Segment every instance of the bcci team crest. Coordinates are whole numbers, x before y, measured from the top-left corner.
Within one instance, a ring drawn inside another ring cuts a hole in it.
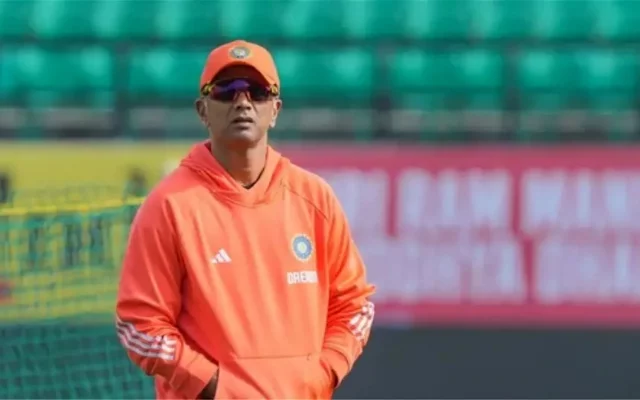
[[[309,237],[303,234],[298,234],[293,238],[292,243],[292,250],[296,258],[300,261],[305,262],[309,260],[312,254],[313,250],[313,246]]]
[[[242,46],[238,46],[233,48],[230,50],[230,56],[235,59],[239,59],[240,60],[248,58],[251,54],[249,49],[246,47]]]

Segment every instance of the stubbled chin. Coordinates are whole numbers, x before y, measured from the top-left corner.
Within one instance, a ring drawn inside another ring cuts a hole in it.
[[[233,128],[226,131],[223,135],[222,140],[228,145],[234,147],[238,146],[241,147],[249,147],[258,143],[259,143],[264,135],[261,134],[254,129],[237,128]]]

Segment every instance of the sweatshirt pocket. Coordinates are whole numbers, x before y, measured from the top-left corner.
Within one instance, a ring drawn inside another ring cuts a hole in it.
[[[309,398],[314,399],[331,399],[333,394],[332,378],[321,364],[319,354],[311,354],[308,358],[306,373],[306,383],[309,393]]]
[[[327,399],[331,397],[330,384],[319,361],[318,355],[306,355],[302,356],[267,358],[247,358],[226,360],[220,363],[219,377],[215,399]]]

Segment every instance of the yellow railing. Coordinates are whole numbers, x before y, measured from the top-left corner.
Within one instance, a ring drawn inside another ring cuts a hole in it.
[[[36,214],[73,213],[80,213],[94,211],[101,211],[121,208],[127,206],[138,206],[145,199],[141,197],[135,197],[118,200],[114,200],[92,203],[62,204],[58,205],[21,207],[17,206],[0,206],[0,217],[24,216]]]

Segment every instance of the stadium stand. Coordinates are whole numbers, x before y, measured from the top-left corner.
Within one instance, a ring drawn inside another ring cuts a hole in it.
[[[14,118],[4,118],[0,135],[7,137],[38,137],[42,134],[75,137],[74,128],[88,124],[96,126],[90,134],[95,137],[131,136],[141,138],[196,137],[200,133],[186,109],[197,92],[197,77],[208,49],[224,40],[240,37],[270,45],[282,72],[283,96],[290,111],[276,133],[285,138],[468,140],[537,140],[577,138],[576,132],[590,128],[581,138],[632,139],[638,132],[637,110],[640,25],[640,2],[628,0],[335,0],[330,7],[316,0],[232,1],[184,0],[115,1],[107,0],[21,0],[0,0],[0,56],[3,61],[0,71],[0,105],[15,112],[15,108],[37,110],[29,121],[17,125]],[[159,105],[174,124],[161,129],[146,115]],[[54,116],[42,117],[42,109],[57,110]],[[75,118],[62,118],[60,112],[74,113]],[[552,127],[561,134],[549,136]]]

